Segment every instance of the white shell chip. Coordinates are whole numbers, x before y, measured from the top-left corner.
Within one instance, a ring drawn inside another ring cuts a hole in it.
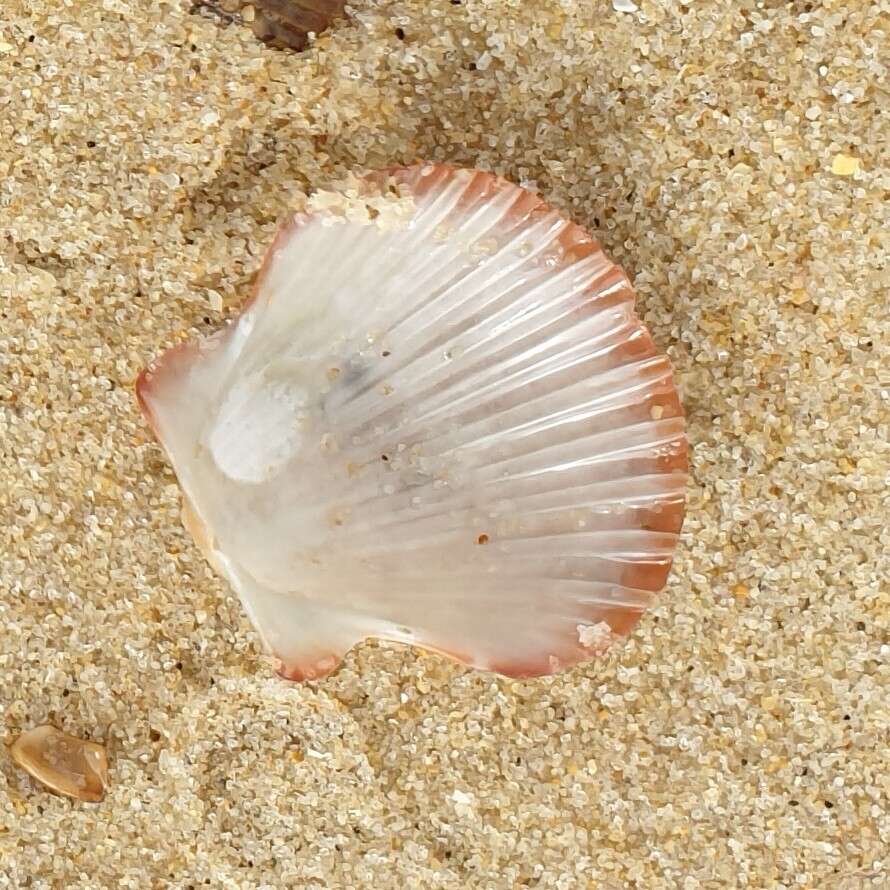
[[[682,521],[686,466],[685,424],[669,365],[634,312],[634,295],[625,276],[588,234],[529,192],[490,174],[429,164],[371,174],[346,196],[316,200],[281,230],[267,256],[255,294],[234,324],[208,340],[171,349],[138,382],[139,401],[171,460],[187,498],[187,523],[212,563],[233,585],[285,677],[314,678],[333,670],[348,649],[368,636],[396,640],[446,653],[469,665],[513,676],[545,675],[598,655],[613,638],[628,633],[665,582]]]

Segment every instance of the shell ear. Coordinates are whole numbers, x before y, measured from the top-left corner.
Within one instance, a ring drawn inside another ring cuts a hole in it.
[[[308,604],[286,595],[254,591],[250,600],[251,618],[262,631],[266,647],[278,661],[277,672],[284,678],[292,680],[317,680],[333,672],[350,649],[366,637],[366,633],[354,623],[349,615],[314,604]]]
[[[284,677],[310,680],[328,673],[357,641],[376,636],[443,652],[472,667],[520,677],[552,673],[601,654],[613,641],[630,632],[667,578],[683,518],[686,459],[685,423],[669,364],[635,314],[631,284],[589,235],[534,195],[489,173],[431,164],[376,172],[347,194],[319,195],[279,232],[264,263],[255,293],[235,324],[205,341],[173,349],[139,379],[139,401],[172,461],[186,496],[185,522],[213,565],[234,587]]]

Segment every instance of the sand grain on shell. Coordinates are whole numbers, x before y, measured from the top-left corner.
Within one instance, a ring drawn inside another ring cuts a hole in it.
[[[354,0],[350,16],[300,56],[262,46],[247,27],[189,13],[190,0],[6,0],[0,20],[0,719],[5,741],[42,722],[109,744],[110,784],[103,804],[84,805],[47,794],[5,757],[0,762],[0,886],[46,888],[196,887],[629,888],[884,888],[890,878],[887,768],[890,595],[888,591],[888,208],[887,20],[877,4],[639,2],[625,13],[606,0],[518,3],[495,0]],[[274,679],[239,605],[209,569],[181,525],[178,486],[136,410],[131,383],[151,356],[190,333],[216,329],[244,297],[279,218],[352,168],[410,162],[420,157],[484,167],[535,187],[595,233],[636,282],[642,315],[675,362],[689,417],[693,477],[684,540],[671,586],[628,643],[600,662],[552,679],[513,684],[459,669],[439,657],[368,643],[335,676],[311,688]]]

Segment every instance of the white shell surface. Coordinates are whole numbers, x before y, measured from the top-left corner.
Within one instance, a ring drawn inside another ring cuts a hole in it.
[[[188,502],[191,529],[211,561],[236,589],[269,650],[279,657],[284,676],[310,679],[332,670],[351,645],[371,635],[446,652],[469,665],[517,677],[551,673],[597,654],[630,630],[666,580],[682,519],[687,451],[682,413],[668,363],[634,313],[634,295],[624,275],[588,235],[532,194],[490,174],[428,164],[371,175],[368,184],[395,183],[404,196],[397,225],[353,213],[302,213],[281,230],[266,259],[254,297],[233,325],[207,340],[174,348],[143,374],[137,386],[141,404],[173,463]]]

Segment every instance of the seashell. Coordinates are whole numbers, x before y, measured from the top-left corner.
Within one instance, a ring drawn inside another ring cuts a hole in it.
[[[89,802],[97,802],[103,799],[108,780],[105,748],[97,743],[83,740],[65,733],[50,725],[43,725],[27,731],[17,738],[9,750],[14,761],[33,777],[57,793]]]
[[[309,33],[319,34],[326,30],[334,20],[344,14],[345,0],[253,0],[254,18],[251,24],[255,35],[260,39],[274,46],[302,50],[307,46]]]
[[[287,48],[301,51],[308,45],[310,33],[320,34],[329,28],[334,20],[345,15],[345,0],[193,0],[192,12],[208,11],[226,23],[237,21],[248,22],[256,37],[275,48]]]
[[[352,646],[368,636],[402,642],[448,654],[467,665],[516,677],[549,674],[595,656],[631,630],[666,580],[682,522],[687,452],[682,412],[669,364],[637,317],[630,283],[589,235],[531,193],[491,174],[429,164],[369,174],[341,196],[322,193],[280,230],[265,259],[255,292],[235,323],[210,338],[174,347],[141,375],[136,388],[144,412],[169,455],[186,496],[185,522],[212,564],[233,586],[284,676],[302,680],[329,673]]]

